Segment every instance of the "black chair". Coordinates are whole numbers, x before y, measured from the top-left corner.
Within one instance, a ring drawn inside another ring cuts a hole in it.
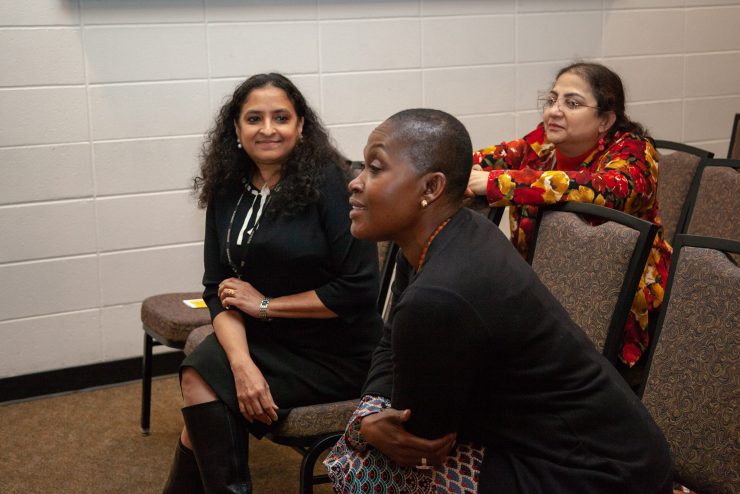
[[[684,210],[680,232],[695,235],[708,236],[740,241],[740,160],[727,160],[706,158],[701,161],[691,185]]]
[[[736,113],[734,119],[733,129],[732,131],[729,148],[727,157],[730,159],[736,160],[740,159],[740,113]]]
[[[625,323],[658,227],[651,223],[619,211],[597,205],[572,202],[540,209],[538,214],[537,229],[530,249],[528,261],[542,281],[610,362],[616,366]],[[598,222],[598,226],[592,226],[589,221]]]
[[[153,346],[162,345],[182,350],[190,333],[193,329],[210,322],[210,312],[204,308],[191,308],[184,304],[182,300],[198,299],[202,297],[200,292],[183,292],[162,294],[149,297],[143,301],[141,309],[141,318],[144,335],[144,343],[142,363],[142,396],[140,426],[142,435],[148,435],[150,431],[152,365]]]
[[[659,162],[658,198],[665,239],[671,242],[676,233],[681,232],[680,227],[682,219],[682,213],[692,181],[699,163],[701,159],[713,157],[713,153],[699,148],[680,143],[663,140],[655,140],[655,147],[661,154]],[[673,151],[667,154],[660,150]]]
[[[665,435],[671,448],[675,479],[693,491],[702,492],[740,492],[740,456],[738,452],[738,391],[740,387],[740,340],[737,333],[740,328],[740,267],[729,258],[728,253],[740,254],[740,242],[714,238],[688,235],[677,235],[663,305],[648,361],[646,384],[637,392]]]

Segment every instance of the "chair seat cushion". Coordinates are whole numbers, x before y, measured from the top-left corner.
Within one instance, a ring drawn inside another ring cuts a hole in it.
[[[213,324],[207,324],[198,327],[192,330],[187,337],[186,344],[185,342],[184,353],[189,356],[201,342],[210,334],[214,332]]]
[[[145,299],[141,308],[141,320],[148,333],[155,337],[159,342],[165,344],[176,343],[184,344],[188,335],[193,328],[210,323],[210,314],[208,308],[191,308],[184,304],[182,300],[202,298],[200,292],[179,292],[152,296]]]
[[[285,420],[278,424],[270,433],[270,438],[277,443],[292,438],[313,438],[333,433],[343,432],[359,402],[359,398],[357,399],[293,408]]]

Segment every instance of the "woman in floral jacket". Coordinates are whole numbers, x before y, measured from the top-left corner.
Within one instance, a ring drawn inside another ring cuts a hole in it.
[[[541,102],[543,121],[536,129],[522,138],[476,151],[469,187],[474,194],[486,196],[491,206],[510,206],[511,241],[526,258],[535,228],[538,206],[570,201],[592,203],[619,210],[661,226],[657,198],[658,156],[644,128],[626,117],[624,91],[620,77],[603,65],[592,63],[575,63],[560,70],[551,91]],[[662,300],[670,260],[671,250],[660,229],[655,239],[627,320],[620,359],[630,367],[638,361],[648,345],[648,325],[655,319]]]

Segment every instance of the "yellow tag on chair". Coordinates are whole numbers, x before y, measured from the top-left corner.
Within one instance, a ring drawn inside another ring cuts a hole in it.
[[[207,308],[207,306],[204,300],[202,299],[190,299],[186,300],[183,300],[183,303],[189,307],[202,309],[203,308]]]

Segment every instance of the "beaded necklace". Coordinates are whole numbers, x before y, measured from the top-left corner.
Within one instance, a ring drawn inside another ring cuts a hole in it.
[[[417,267],[416,272],[419,272],[425,260],[425,258],[432,242],[436,237],[449,222],[452,218],[448,218],[442,222],[431,235],[428,240],[422,251]]]

